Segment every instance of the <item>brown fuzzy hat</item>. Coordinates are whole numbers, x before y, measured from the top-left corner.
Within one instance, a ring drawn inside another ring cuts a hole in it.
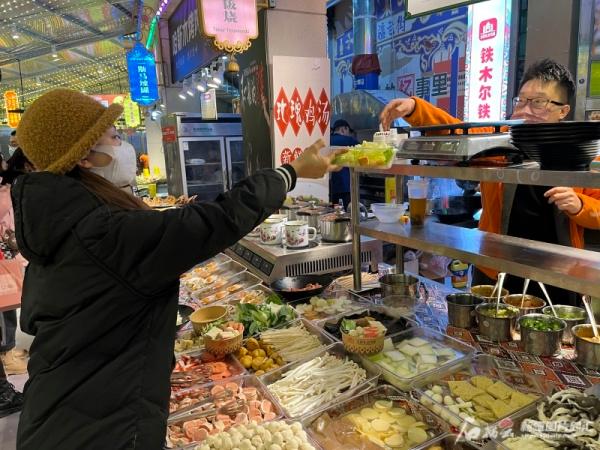
[[[113,103],[107,108],[91,97],[74,90],[64,89],[56,89],[45,94],[32,103],[23,115],[17,129],[17,134],[20,146],[29,160],[33,163],[37,170],[50,172],[63,175],[73,169],[80,160],[86,157],[95,144],[111,125],[113,125],[123,110],[122,106]]]

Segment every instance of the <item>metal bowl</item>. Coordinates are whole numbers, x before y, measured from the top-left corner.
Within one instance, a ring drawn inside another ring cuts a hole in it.
[[[585,367],[593,369],[600,369],[600,343],[591,342],[582,338],[586,337],[590,338],[594,336],[591,324],[580,324],[573,326],[572,331],[575,341],[575,345],[576,361]]]
[[[546,303],[543,299],[532,295],[527,294],[523,297],[525,297],[525,303],[529,302],[533,306],[525,306],[521,309],[522,294],[512,294],[508,295],[502,299],[503,303],[508,304],[515,307],[520,310],[519,317],[529,314],[537,313],[541,313]],[[519,330],[520,326],[517,319],[516,329]]]
[[[448,324],[454,327],[469,329],[476,326],[476,317],[475,310],[476,306],[486,301],[481,297],[467,293],[448,294],[446,297],[448,312]]]
[[[491,296],[495,286],[493,285],[478,285],[471,287],[471,293],[478,296],[482,297],[488,302],[495,302],[497,299],[497,291],[494,295],[494,297]],[[501,299],[509,295],[509,291],[503,287],[501,294]]]
[[[565,321],[567,325],[562,335],[562,343],[570,345],[574,345],[574,338],[572,332],[572,328],[577,325],[586,323],[587,319],[587,313],[583,308],[567,305],[556,305],[554,306],[559,318]],[[561,316],[568,313],[577,313],[582,317],[578,319],[568,319]],[[551,306],[547,306],[542,309],[542,313],[550,316],[554,316]]]
[[[515,328],[516,317],[518,316],[519,310],[509,305],[499,303],[498,310],[507,311],[508,317],[493,317],[487,314],[488,312],[495,311],[497,307],[497,303],[483,303],[476,306],[475,310],[481,335],[492,341],[499,342],[512,340],[512,335]]]
[[[564,320],[543,314],[527,314],[519,318],[518,322],[521,332],[520,348],[526,352],[538,356],[551,356],[560,352],[561,346],[561,341],[563,332],[567,325]],[[540,320],[549,324],[551,323],[559,325],[560,329],[547,331],[537,330],[522,325],[529,319],[535,319]]]
[[[381,288],[383,298],[395,295],[400,295],[409,296],[416,298],[418,294],[419,281],[416,277],[406,274],[388,274],[379,278],[379,281]]]
[[[331,275],[304,275],[302,276],[281,278],[272,282],[270,286],[272,290],[286,301],[293,301],[319,295],[332,283],[333,279]],[[322,286],[314,289],[297,291],[292,289],[301,289],[309,284],[319,284]]]

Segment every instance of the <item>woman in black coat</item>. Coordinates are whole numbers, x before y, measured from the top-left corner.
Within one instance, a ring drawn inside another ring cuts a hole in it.
[[[34,336],[29,367],[30,378],[25,388],[25,400],[18,431],[18,450],[70,449],[77,450],[161,449],[165,436],[178,295],[179,276],[188,269],[232,245],[282,205],[288,191],[294,188],[296,177],[320,178],[331,168],[330,159],[319,156],[320,143],[311,146],[293,163],[274,170],[265,170],[247,178],[214,201],[161,212],[149,210],[138,200],[86,170],[95,164],[94,144],[109,137],[110,127],[122,111],[116,104],[107,108],[79,92],[61,89],[45,94],[28,107],[18,128],[19,140],[25,154],[38,171],[18,178],[12,190],[18,246],[29,263],[23,289],[21,324],[22,330]]]

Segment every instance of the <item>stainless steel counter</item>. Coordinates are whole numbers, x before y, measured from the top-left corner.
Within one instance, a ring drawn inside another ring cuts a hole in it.
[[[376,221],[362,222],[358,230],[361,234],[392,243],[458,259],[538,281],[594,296],[600,296],[600,253],[491,233],[436,223],[430,221],[423,227],[414,227],[397,223],[386,224]]]
[[[588,171],[574,172],[540,170],[537,163],[529,163],[508,168],[488,168],[474,167],[440,166],[411,165],[409,160],[397,160],[390,169],[380,170],[365,168],[356,168],[356,172],[386,175],[396,175],[419,176],[437,178],[452,178],[460,180],[482,181],[547,186],[596,187],[600,187],[600,172],[592,172]]]
[[[308,248],[295,250],[285,248],[280,245],[266,245],[261,243],[259,238],[246,237],[224,252],[235,260],[245,265],[252,272],[268,283],[279,278],[309,274],[319,274],[352,270],[352,243],[319,243]],[[382,242],[366,236],[361,239],[361,263],[371,263],[372,267],[377,271],[377,264],[382,261]]]

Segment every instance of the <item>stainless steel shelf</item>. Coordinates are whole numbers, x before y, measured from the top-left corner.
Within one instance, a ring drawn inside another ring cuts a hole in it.
[[[508,168],[487,168],[471,167],[411,165],[409,160],[397,160],[390,169],[381,170],[366,168],[355,168],[356,172],[386,175],[396,175],[421,176],[435,178],[452,178],[462,180],[480,181],[547,186],[600,187],[600,172],[594,172],[584,171],[580,172],[552,171],[540,170],[536,162]]]
[[[467,261],[480,266],[487,267],[574,291],[600,297],[600,253],[491,233],[431,222],[426,223],[425,227],[414,227],[397,223],[386,224],[376,221],[362,222],[358,229],[358,233],[392,243]]]

